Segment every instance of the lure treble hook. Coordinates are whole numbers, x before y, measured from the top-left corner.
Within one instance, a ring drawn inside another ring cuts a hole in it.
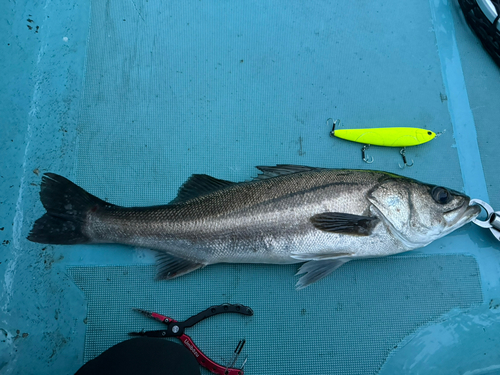
[[[366,150],[371,146],[369,145],[364,145],[361,151],[362,151],[362,160],[367,163],[369,164],[373,163],[374,159],[371,155],[368,159],[366,155]]]
[[[402,167],[400,163],[399,166],[402,169],[404,169],[405,165],[407,167],[409,167],[413,166],[414,163],[413,158],[411,164],[408,164],[407,161],[405,153],[406,152],[406,148],[404,146],[400,151],[401,157],[402,155],[403,163],[404,163]]]
[[[369,164],[373,163],[374,160],[372,156],[368,157],[367,158],[366,151],[370,146],[369,144],[365,144],[361,150],[362,152],[362,160],[367,163]],[[328,126],[331,122],[332,124],[332,129],[329,136],[334,137],[335,135],[335,127],[340,124],[340,119],[334,120],[332,118],[328,118],[326,122]]]

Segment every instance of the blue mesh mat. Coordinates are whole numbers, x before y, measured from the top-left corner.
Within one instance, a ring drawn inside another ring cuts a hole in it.
[[[134,205],[163,204],[175,196],[176,189],[193,173],[203,173],[234,181],[249,179],[256,173],[254,165],[301,164],[319,167],[383,169],[460,190],[463,186],[437,50],[429,4],[425,2],[355,2],[349,6],[336,2],[299,2],[279,1],[270,6],[265,3],[208,3],[190,0],[178,5],[152,0],[131,2],[93,1],[88,46],[84,92],[78,122],[76,182],[91,189],[94,194],[113,202]],[[415,168],[400,169],[399,149],[372,147],[369,152],[376,160],[370,166],[361,160],[362,145],[329,137],[328,117],[340,118],[342,128],[406,126],[427,128],[443,134],[429,143],[407,149],[408,160],[415,160]],[[446,160],[446,165],[436,167],[436,156]]]
[[[131,266],[85,266],[69,267],[69,274],[85,294],[88,304],[85,361],[90,360],[111,346],[128,338],[127,332],[143,329],[162,329],[162,324],[145,318],[131,309],[135,307],[158,312],[178,320],[186,319],[212,305],[223,303],[241,303],[251,307],[255,314],[251,317],[230,314],[211,317],[186,331],[206,354],[215,360],[227,364],[238,341],[244,337],[248,341],[243,353],[249,357],[246,367],[247,374],[296,374],[317,373],[340,374],[376,374],[387,357],[405,337],[454,308],[466,309],[482,302],[482,296],[478,266],[473,257],[465,255],[405,255],[395,257],[351,262],[337,270],[334,274],[299,292],[294,290],[296,266],[218,265],[208,267],[201,271],[202,275],[191,274],[172,281],[154,281],[155,267],[151,265]]]
[[[176,3],[157,0],[112,1],[86,0],[27,1],[2,3],[0,27],[4,42],[0,46],[1,87],[0,96],[3,166],[0,181],[0,240],[3,256],[0,260],[0,374],[72,374],[86,360],[125,337],[124,332],[148,327],[148,322],[128,309],[133,306],[157,309],[180,320],[218,302],[246,303],[256,310],[254,318],[217,316],[189,331],[197,343],[216,360],[227,359],[240,338],[247,338],[248,374],[371,373],[383,363],[379,375],[408,374],[493,373],[500,368],[500,244],[486,231],[471,225],[424,248],[421,253],[450,255],[397,257],[349,264],[305,291],[294,292],[295,267],[216,265],[169,283],[153,283],[153,268],[139,265],[153,260],[150,250],[127,249],[119,245],[45,246],[25,240],[33,222],[45,212],[38,198],[41,173],[54,172],[70,178],[97,196],[120,205],[166,204],[191,173],[205,173],[238,182],[256,174],[254,166],[288,163],[325,167],[381,169],[485,197],[486,189],[496,210],[500,204],[496,151],[499,132],[500,71],[467,27],[456,1],[403,2],[399,1],[261,1],[241,2],[188,0]],[[371,147],[368,154],[376,159],[370,166],[361,160],[361,145],[329,137],[328,117],[340,118],[342,127],[416,126],[443,133],[432,142],[406,150],[415,166],[401,170],[399,150]],[[64,272],[67,266],[86,294],[82,293]],[[467,309],[482,301],[477,267],[480,271],[483,304]],[[121,268],[91,266],[132,265]],[[470,178],[484,172],[484,178]]]

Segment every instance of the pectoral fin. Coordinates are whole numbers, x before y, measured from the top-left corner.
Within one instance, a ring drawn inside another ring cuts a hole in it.
[[[198,263],[177,257],[174,256],[167,253],[159,252],[157,255],[157,273],[156,277],[158,280],[165,279],[172,279],[186,274],[200,268],[204,267],[207,264]]]
[[[304,288],[328,275],[335,270],[351,259],[346,257],[346,258],[333,259],[323,260],[313,260],[303,264],[299,269],[296,275],[306,274],[300,278],[296,285],[296,289],[299,290]]]
[[[310,221],[317,229],[328,232],[367,236],[370,235],[371,231],[379,221],[379,219],[375,217],[362,216],[345,213],[333,212],[324,212],[311,217]]]

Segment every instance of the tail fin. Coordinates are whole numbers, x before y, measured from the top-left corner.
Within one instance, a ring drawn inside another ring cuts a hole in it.
[[[95,212],[100,208],[113,206],[112,205],[94,196],[62,176],[51,173],[45,173],[42,179],[40,194],[40,198],[43,205],[47,211],[43,216],[36,221],[27,238],[33,242],[49,244],[78,244],[91,242],[91,239],[84,233],[83,228],[88,216],[89,212]]]

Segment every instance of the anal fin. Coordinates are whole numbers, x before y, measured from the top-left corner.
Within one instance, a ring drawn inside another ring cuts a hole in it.
[[[165,279],[172,279],[184,275],[200,268],[203,268],[206,264],[194,262],[192,261],[177,257],[167,253],[159,252],[157,255],[156,266],[157,264],[157,272],[156,279],[160,280]]]
[[[303,264],[295,275],[306,274],[300,278],[296,285],[296,289],[299,290],[304,288],[328,275],[347,262],[352,259],[346,257],[346,258],[333,259],[321,260],[313,260]]]

